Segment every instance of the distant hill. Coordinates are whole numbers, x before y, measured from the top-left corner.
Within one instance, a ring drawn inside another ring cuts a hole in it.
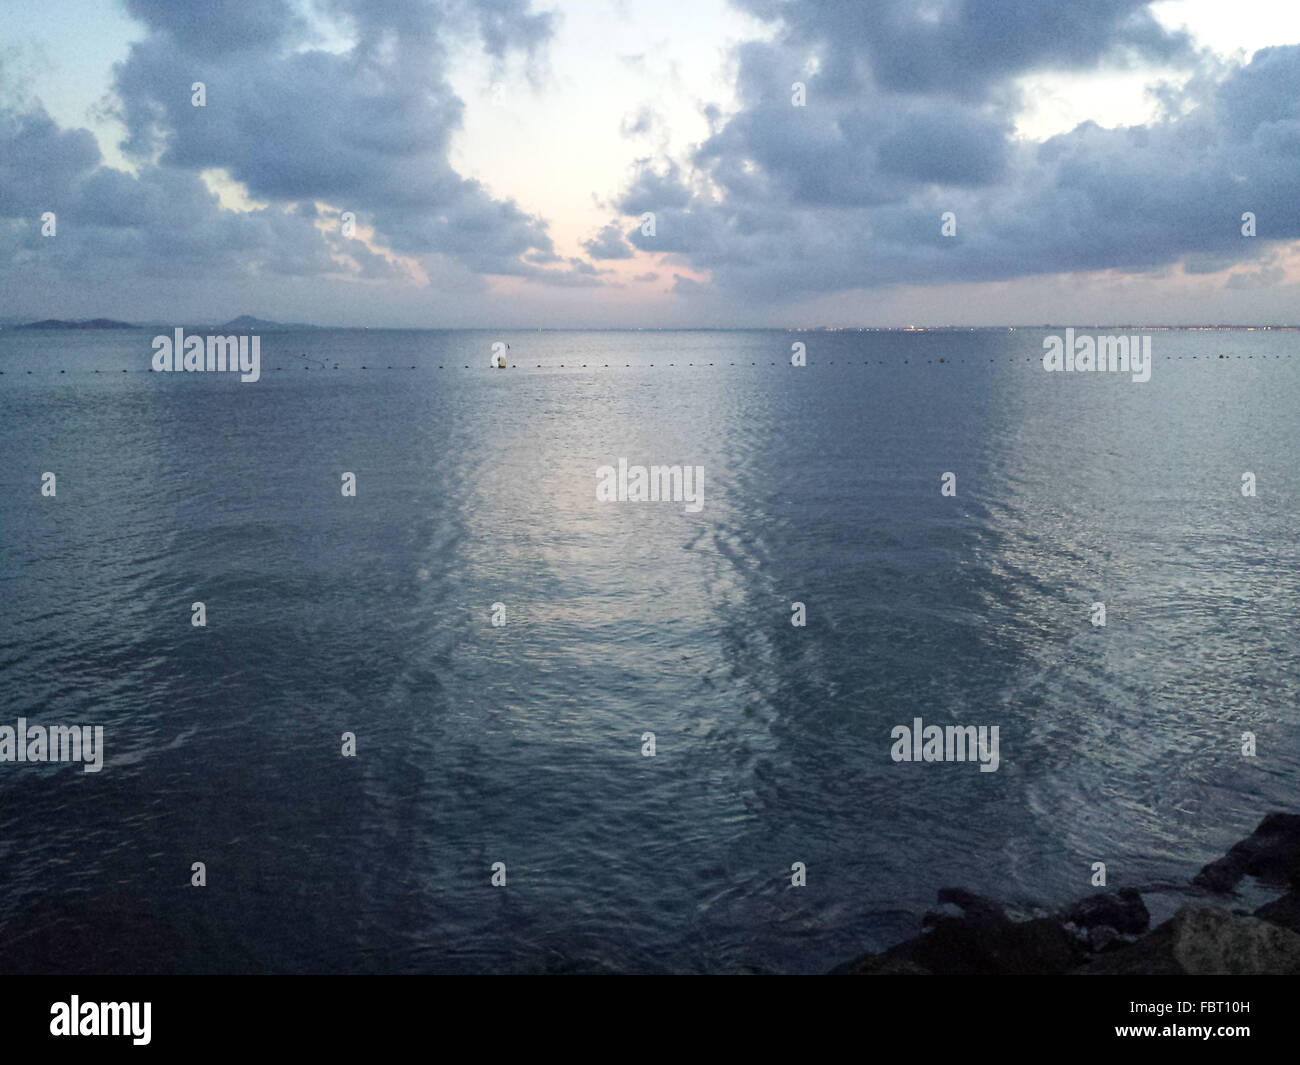
[[[47,330],[68,329],[91,330],[124,329],[137,329],[141,327],[133,324],[104,318],[98,318],[87,320],[65,320],[49,319],[15,326],[20,329],[40,329]]]
[[[318,327],[303,323],[285,323],[258,318],[250,315],[243,315],[212,328],[223,330],[261,330],[266,331],[283,330],[314,329]]]
[[[28,323],[19,318],[0,318],[0,328],[31,330],[120,330],[152,328],[169,332],[173,327],[171,323],[154,323],[150,325],[141,325],[104,318],[75,320],[47,319]],[[216,333],[262,331],[313,330],[321,327],[305,323],[287,323],[264,319],[249,315],[242,315],[220,325],[185,326],[187,331],[210,331]]]

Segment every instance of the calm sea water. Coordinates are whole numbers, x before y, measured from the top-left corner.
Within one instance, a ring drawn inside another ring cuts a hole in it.
[[[1043,372],[1041,331],[897,334],[744,332],[518,333],[343,331],[264,333],[260,383],[214,374],[149,374],[151,331],[0,333],[0,721],[104,726],[105,768],[0,763],[0,967],[207,971],[814,971],[909,936],[942,885],[1060,904],[1088,892],[1092,862],[1105,861],[1112,887],[1182,882],[1300,791],[1297,620],[1300,597],[1300,333],[1155,332],[1152,379]],[[913,721],[999,726],[1001,766],[893,763],[889,730]],[[596,468],[618,461],[704,466],[704,506],[596,502]],[[496,339],[516,369],[486,368]],[[808,344],[808,367],[789,367],[792,342]],[[190,888],[192,862],[206,862],[207,888]],[[1257,734],[1259,757],[1241,757],[1242,732]],[[807,863],[808,887],[789,886],[794,861]],[[191,602],[206,603],[207,628],[190,626]],[[57,497],[40,496],[42,472],[57,473]],[[340,495],[341,472],[357,474],[356,498]],[[791,602],[806,603],[807,627],[791,626]],[[343,732],[357,734],[357,757],[340,756]],[[488,883],[496,861],[507,863],[507,888]],[[1242,472],[1257,475],[1258,496],[1241,496]],[[1096,600],[1107,606],[1106,628],[1088,623]],[[957,473],[956,498],[939,493],[946,471]],[[641,756],[644,731],[656,733],[657,756]]]

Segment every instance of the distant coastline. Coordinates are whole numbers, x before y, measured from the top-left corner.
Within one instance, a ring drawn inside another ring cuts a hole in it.
[[[0,329],[5,327],[17,330],[146,330],[164,328],[160,324],[137,324],[103,317],[91,319],[58,319],[52,318],[29,322],[14,319],[0,320]],[[329,328],[303,323],[283,323],[247,315],[242,315],[234,319],[220,324],[202,324],[195,326],[191,323],[185,323],[187,328],[196,328],[202,331],[242,331],[259,330],[263,331],[310,330]],[[172,328],[168,323],[165,328]]]
[[[553,333],[584,332],[609,333],[656,332],[670,333],[719,332],[850,333],[990,333],[1073,329],[1092,332],[1229,331],[1300,331],[1300,324],[1162,324],[1081,322],[971,326],[955,325],[918,326],[709,326],[638,327],[575,326],[571,327],[430,325],[341,325],[335,326],[296,322],[289,323],[244,315],[223,323],[180,321],[185,328],[200,331],[280,331],[327,330],[413,332],[491,332],[514,333],[532,332]],[[67,320],[53,318],[36,321],[0,317],[0,330],[148,330],[171,329],[178,323],[174,321],[136,324],[105,318]]]
[[[69,320],[49,319],[17,325],[13,328],[27,330],[53,330],[68,329],[87,330],[136,329],[140,327],[133,324],[105,318],[97,318],[88,320]]]

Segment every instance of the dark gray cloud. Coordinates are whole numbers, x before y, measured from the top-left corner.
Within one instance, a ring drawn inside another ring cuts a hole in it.
[[[93,135],[87,130],[64,131],[60,129],[43,110],[22,114],[0,109],[0,217],[13,218],[38,214],[64,202],[79,181],[101,161],[101,154]]]
[[[563,269],[549,269],[545,270],[529,269],[522,275],[543,284],[562,287],[593,287],[603,285],[599,277],[612,271],[598,269],[592,264],[575,257],[570,257],[567,261],[567,267]]]
[[[554,28],[552,15],[529,13],[527,0],[328,0],[320,6],[356,44],[342,54],[304,47],[310,31],[287,5],[201,4],[184,6],[135,0],[130,7],[151,32],[116,69],[116,89],[128,135],[122,148],[132,156],[182,170],[224,169],[257,199],[282,203],[319,199],[365,218],[383,245],[405,255],[445,254],[476,272],[526,275],[533,271],[520,257],[530,252],[554,254],[544,222],[489,194],[479,183],[459,177],[447,160],[450,138],[461,123],[463,106],[446,79],[449,43],[475,25],[485,52],[498,59],[514,48],[531,55],[543,46]],[[191,106],[190,83],[205,83],[206,107]]]
[[[645,210],[661,210],[671,208],[683,208],[690,204],[692,195],[685,182],[685,177],[676,163],[669,159],[661,167],[652,159],[648,157],[636,161],[634,165],[635,177],[623,193],[617,206],[628,213],[640,213]]]
[[[624,237],[623,229],[616,220],[604,226],[595,237],[584,242],[583,247],[591,258],[599,260],[629,259],[635,253]]]
[[[242,0],[208,0],[204,3],[187,3],[174,0],[125,0],[125,7],[130,14],[184,49],[215,56],[246,49],[265,49],[281,43],[302,39],[307,28],[296,15],[288,0],[259,0],[255,4]]]
[[[0,270],[20,271],[29,282],[34,277],[83,280],[123,276],[164,277],[181,273],[194,279],[337,273],[342,269],[332,258],[333,247],[308,216],[274,207],[247,212],[226,211],[196,174],[146,164],[134,175],[102,165],[99,151],[89,131],[61,131],[43,111],[19,114],[0,109]],[[41,235],[41,214],[54,213],[57,232],[51,237]]]
[[[495,66],[512,57],[540,63],[558,18],[521,0],[315,0],[309,22],[291,2],[123,0],[146,33],[115,68],[114,96],[134,174],[106,166],[89,131],[59,128],[35,103],[0,111],[0,275],[26,279],[346,277],[379,281],[407,276],[406,266],[339,231],[338,214],[348,210],[395,256],[421,258],[430,276],[472,288],[481,275],[509,275],[564,289],[613,284],[598,264],[652,252],[677,292],[773,306],[788,299],[867,287],[995,280],[1105,268],[1157,276],[1177,263],[1194,275],[1248,264],[1229,284],[1244,290],[1278,282],[1277,241],[1300,239],[1300,45],[1263,49],[1244,67],[1213,63],[1182,34],[1161,29],[1143,0],[733,0],[772,26],[771,39],[746,42],[734,51],[737,110],[701,103],[710,134],[684,158],[640,158],[611,205],[621,216],[583,243],[586,259],[559,254],[542,220],[455,171],[448,156],[464,110],[447,77],[452,54],[468,45]],[[1145,126],[1107,130],[1088,123],[1038,145],[1015,139],[1015,119],[1025,103],[1014,79],[1036,72],[1152,66],[1178,67],[1191,81],[1157,88],[1163,116]],[[266,207],[250,212],[225,210],[198,175],[224,169]],[[622,133],[634,137],[661,132],[658,118],[644,106],[625,117]],[[41,238],[39,215],[49,209],[59,216],[58,238]],[[1259,237],[1240,235],[1242,212],[1256,212]],[[207,107],[190,105],[193,81],[206,84]],[[941,236],[940,215],[956,214],[957,235]],[[791,106],[791,85],[805,83],[807,106]],[[641,232],[645,212],[655,213],[655,235]]]
[[[641,159],[615,206],[632,218],[654,211],[656,235],[630,229],[631,244],[709,274],[719,289],[765,299],[893,284],[1000,280],[1032,275],[1103,269],[1148,272],[1185,259],[1191,269],[1219,270],[1266,254],[1269,240],[1300,238],[1300,46],[1263,49],[1244,68],[1214,68],[1182,35],[1162,31],[1143,3],[1106,0],[916,3],[740,0],[740,6],[780,24],[773,41],[745,43],[736,50],[739,110],[728,117],[713,109],[710,134],[683,167],[668,159]],[[1181,91],[1163,89],[1166,117],[1147,126],[1106,130],[1089,122],[1039,145],[1015,139],[1013,120],[1021,102],[1010,78],[1039,69],[1070,69],[1135,61],[1181,63],[1196,74]],[[1240,215],[1249,209],[1259,216],[1259,239],[1242,237]],[[806,107],[792,106],[791,87],[798,80],[807,86]],[[957,236],[941,236],[941,214],[956,214]]]
[[[450,139],[461,123],[463,106],[446,80],[449,50],[473,35],[486,55],[499,60],[515,49],[533,59],[554,30],[554,15],[530,12],[528,0],[324,0],[315,7],[354,46],[341,53],[319,49],[320,26],[310,25],[284,0],[263,3],[127,0],[126,7],[148,32],[114,68],[115,113],[128,131],[121,147],[137,168],[134,174],[104,166],[94,137],[86,130],[61,130],[42,110],[0,111],[0,251],[11,268],[58,278],[176,275],[197,279],[293,275],[380,279],[407,276],[406,268],[334,227],[318,228],[315,201],[329,205],[332,214],[353,211],[359,224],[373,228],[379,245],[403,256],[440,256],[472,273],[517,275],[559,285],[599,284],[594,268],[585,271],[557,256],[544,222],[456,173],[448,161]],[[199,176],[206,169],[224,170],[267,207],[249,212],[224,209]],[[51,209],[59,220],[56,238],[41,238],[38,216]],[[207,106],[193,107],[190,86],[204,82]]]
[[[1150,12],[1151,0],[829,0],[732,0],[739,7],[763,19],[783,24],[783,39],[791,49],[819,55],[818,90],[835,95],[855,94],[870,86],[888,92],[978,98],[997,90],[1008,78],[1040,69],[1075,70],[1087,68],[1108,57],[1128,61],[1175,62],[1193,57],[1193,42],[1183,33],[1164,30]]]

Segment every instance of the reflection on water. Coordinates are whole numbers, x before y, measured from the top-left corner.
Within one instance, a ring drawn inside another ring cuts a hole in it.
[[[371,971],[816,970],[908,934],[941,885],[1061,902],[1085,891],[1092,861],[1105,861],[1114,887],[1182,879],[1296,794],[1297,431],[1298,367],[1288,333],[1156,334],[1153,379],[1043,373],[1040,333],[804,334],[810,365],[791,369],[786,333],[445,333],[326,331],[264,335],[262,382],[148,374],[147,335],[0,334],[0,662],[7,694],[5,719],[105,726],[106,769],[90,776],[67,766],[0,764],[0,907],[6,968]],[[892,762],[889,730],[913,721],[1000,726],[1001,768]],[[705,467],[705,506],[597,503],[595,469],[618,461]],[[495,339],[507,339],[518,371],[487,371]],[[1241,732],[1257,733],[1260,757],[1239,756]],[[58,472],[56,500],[37,491],[44,470]],[[191,862],[207,863],[208,887],[189,887]],[[488,884],[494,861],[507,863],[507,889]],[[807,863],[808,887],[789,887],[794,861]],[[1241,472],[1257,474],[1258,497],[1240,496]],[[1088,624],[1092,602],[1106,602],[1107,627]],[[207,628],[190,627],[192,602],[206,603]],[[940,496],[942,473],[957,474],[957,497]],[[357,474],[356,498],[340,495],[342,472]],[[339,756],[345,731],[357,735],[357,757]],[[791,603],[806,604],[807,627],[791,626]],[[656,734],[656,757],[641,757],[644,732]]]

